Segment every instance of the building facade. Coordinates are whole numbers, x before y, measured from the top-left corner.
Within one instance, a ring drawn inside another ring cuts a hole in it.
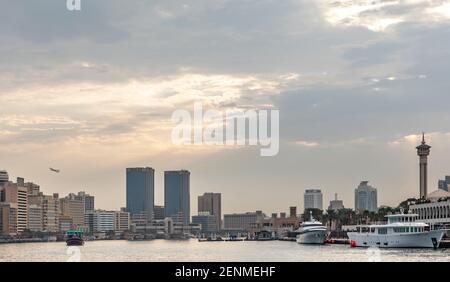
[[[444,200],[426,203],[420,204],[414,204],[409,207],[411,213],[418,214],[419,220],[424,222],[430,225],[432,229],[439,228],[443,228],[450,229],[450,198],[446,199],[448,200]]]
[[[85,223],[85,203],[74,194],[70,193],[67,197],[60,199],[60,205],[61,215],[68,217],[71,217],[72,219],[73,224],[75,229],[85,228],[84,221]]]
[[[163,220],[165,217],[165,210],[164,206],[155,206],[154,209],[154,219],[157,220]]]
[[[34,204],[30,204],[28,208],[28,229],[33,232],[42,232],[43,230],[43,213],[42,206],[41,206]]]
[[[164,183],[165,211],[165,216],[172,218],[176,222],[181,222],[186,225],[188,225],[190,221],[190,172],[185,170],[181,170],[179,171],[165,171]]]
[[[304,209],[318,209],[323,210],[323,197],[322,193],[320,189],[306,189],[304,195]]]
[[[366,211],[373,212],[377,212],[378,208],[377,203],[377,189],[373,187],[368,184],[370,182],[366,181],[362,181],[355,191],[355,211],[359,211],[362,212],[368,210]]]
[[[252,225],[257,222],[263,220],[265,216],[262,212],[263,211],[257,211],[255,212],[240,213],[230,214],[225,214],[224,217],[224,230],[243,231],[249,231],[252,229]]]
[[[59,225],[60,207],[60,203],[59,196],[56,192],[52,195],[41,195],[42,202],[43,222],[43,231],[46,232],[55,233],[60,230]]]
[[[74,224],[73,219],[71,216],[64,215],[60,215],[59,218],[59,222],[58,220],[59,225],[58,228],[61,233],[64,233],[74,228]]]
[[[0,235],[3,236],[13,236],[17,235],[17,205],[12,203],[10,203],[0,202]]]
[[[215,217],[217,230],[215,231],[219,231],[221,227],[222,216],[221,205],[221,194],[219,193],[204,193],[204,194],[198,197],[198,213],[208,212],[211,215]]]
[[[438,189],[439,189],[449,192],[450,184],[450,176],[445,176],[445,179],[441,180],[438,181]]]
[[[115,229],[115,225],[116,221],[115,220],[116,212],[112,211],[96,210],[98,211],[94,211],[93,222],[93,226],[94,232],[103,232],[114,231]]]
[[[335,199],[331,201],[330,202],[328,209],[328,210],[332,210],[337,211],[345,208],[342,200],[338,200],[338,196],[339,195],[335,194]]]
[[[4,170],[0,170],[0,187],[1,187],[5,184],[9,182],[9,177],[8,172]]]
[[[149,167],[140,167],[136,168],[126,168],[126,210],[132,214],[147,213],[149,219],[153,218],[154,202],[154,169]]]
[[[298,229],[300,224],[300,220],[296,214],[296,210],[292,209],[296,207],[290,207],[290,214],[287,218],[286,213],[282,212],[278,215],[277,213],[273,213],[270,217],[258,217],[257,221],[251,225],[251,233],[258,234],[262,232],[267,232],[271,234],[275,235],[280,238],[288,232],[294,231]]]
[[[85,208],[84,209],[86,213],[90,212],[95,211],[95,197],[88,194],[83,191],[82,192],[78,192],[78,193],[75,197],[76,200],[80,200],[84,202],[84,204]]]
[[[199,212],[199,214],[195,216],[192,216],[192,224],[196,224],[201,226],[201,233],[205,234],[209,234],[216,233],[218,230],[217,224],[217,220],[215,216],[206,211],[207,212]]]
[[[26,230],[28,226],[28,198],[27,189],[24,187],[19,187],[17,183],[8,182],[2,185],[4,186],[0,190],[0,194],[1,202],[8,204],[13,204],[9,206],[16,210],[10,214],[16,214],[16,218],[11,220],[16,222],[10,222],[9,225],[12,226],[16,226],[16,230],[19,234]]]
[[[124,208],[123,210],[115,212],[115,231],[126,231],[130,230],[131,220],[130,213],[125,211]]]

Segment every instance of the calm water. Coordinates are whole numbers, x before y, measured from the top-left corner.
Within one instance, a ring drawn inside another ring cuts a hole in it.
[[[6,244],[0,245],[0,261],[67,261],[80,259],[82,261],[147,261],[151,262],[170,261],[250,261],[274,261],[278,262],[287,261],[299,262],[306,261],[442,261],[446,262],[450,261],[450,249],[383,249],[379,250],[371,249],[351,248],[347,245],[306,246],[291,242],[272,241],[266,242],[200,242],[196,240],[178,241],[154,240],[152,241],[87,241],[84,247],[67,248],[64,242],[50,243]]]

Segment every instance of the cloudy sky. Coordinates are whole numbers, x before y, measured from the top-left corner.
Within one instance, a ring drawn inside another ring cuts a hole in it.
[[[307,188],[319,188],[323,190],[325,207],[336,192],[347,207],[354,207],[353,191],[361,180],[369,180],[378,190],[379,204],[395,205],[405,198],[418,195],[418,162],[415,152],[419,132],[426,131],[432,148],[429,190],[435,190],[437,180],[450,172],[450,1],[440,0],[179,0],[150,1],[140,0],[82,0],[82,10],[74,13],[67,10],[65,0],[16,1],[0,0],[0,169],[7,169],[12,177],[22,176],[41,185],[43,192],[65,194],[82,190],[95,195],[97,208],[117,209],[125,203],[125,168],[131,166],[150,166],[156,169],[156,203],[163,203],[163,170],[184,168],[191,171],[192,213],[196,212],[196,196],[205,192],[222,192],[224,213],[261,209],[267,213],[285,211],[293,205],[303,208],[302,192]],[[218,110],[272,108],[280,110],[280,153],[274,157],[260,157],[259,147],[176,146],[171,143],[171,113],[177,109],[192,110],[195,101]],[[49,166],[61,169],[61,174],[50,173]]]

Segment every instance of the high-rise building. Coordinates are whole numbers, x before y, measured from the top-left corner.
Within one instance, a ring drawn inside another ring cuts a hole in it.
[[[218,231],[217,220],[215,216],[206,211],[207,212],[199,212],[199,214],[195,216],[192,216],[192,223],[195,224],[201,225],[201,232],[206,234],[215,233]]]
[[[17,204],[12,203],[0,202],[0,235],[8,236],[12,236],[17,235]]]
[[[8,204],[12,204],[16,209],[16,221],[15,225],[17,226],[17,233],[21,233],[28,228],[28,195],[26,187],[20,187],[16,184],[18,183],[6,182],[0,190],[1,197],[1,201]]]
[[[418,156],[419,156],[419,162],[420,176],[419,181],[420,185],[420,198],[424,198],[424,200],[427,196],[427,186],[428,180],[427,169],[427,165],[428,157],[430,153],[431,146],[427,145],[425,141],[425,134],[423,134],[422,137],[422,144],[416,147]]]
[[[85,206],[85,212],[87,213],[95,210],[95,203],[94,205],[95,200],[94,196],[92,196],[82,191],[83,192],[78,192],[78,193],[75,197],[75,199],[83,201]]]
[[[89,234],[93,234],[95,232],[94,227],[94,211],[87,211],[89,212],[85,212],[84,216],[84,220],[85,232]]]
[[[72,222],[74,226],[74,228],[84,228],[85,216],[85,204],[81,199],[77,199],[77,196],[72,193],[67,196],[67,197],[60,199],[60,207],[61,215],[72,218]]]
[[[221,194],[219,193],[204,193],[204,194],[198,197],[198,213],[208,212],[211,215],[215,217],[216,221],[216,227],[218,228],[216,231],[220,230],[221,226]]]
[[[28,196],[35,196],[39,195],[40,191],[40,186],[36,184],[31,182],[26,182],[28,183],[24,183],[24,187],[26,187],[28,192]]]
[[[320,189],[306,189],[304,195],[304,209],[318,209],[323,210],[323,197],[322,193]]]
[[[165,216],[172,218],[174,222],[178,222],[182,223],[186,225],[190,223],[190,172],[185,170],[181,170],[179,171],[165,171],[164,185],[165,207]]]
[[[34,204],[30,204],[28,208],[28,228],[30,231],[37,232],[42,232],[43,230],[43,211],[42,206],[41,206]]]
[[[8,181],[9,183],[9,176],[7,172],[8,171],[2,170],[0,170],[0,187],[7,183]]]
[[[58,193],[54,193],[53,195],[41,195],[42,206],[43,216],[43,232],[49,232],[54,233],[59,231],[60,202]]]
[[[157,220],[163,220],[165,217],[165,210],[164,206],[155,206],[154,209],[154,219]]]
[[[370,182],[366,181],[362,181],[358,187],[355,191],[355,210],[360,211],[364,211],[366,210],[371,212],[375,212],[378,210],[377,203],[377,189],[373,187],[368,184]]]
[[[154,169],[149,167],[141,167],[137,168],[126,168],[126,210],[132,214],[137,214],[146,213],[149,220],[151,220],[153,216],[154,202]]]
[[[337,211],[345,208],[342,200],[338,200],[338,196],[339,195],[335,194],[335,199],[331,201],[330,202],[330,206],[329,204],[328,210],[332,210]]]

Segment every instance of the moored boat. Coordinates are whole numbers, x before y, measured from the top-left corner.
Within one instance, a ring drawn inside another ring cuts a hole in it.
[[[392,248],[438,248],[445,232],[445,230],[430,230],[430,226],[423,222],[417,221],[419,215],[415,214],[396,214],[396,215],[387,215],[388,220],[387,224],[373,225],[359,225],[356,232],[350,232],[347,234],[350,240],[350,244],[355,247],[369,247]]]
[[[297,236],[296,241],[300,244],[324,244],[327,237],[327,228],[320,222],[315,220],[312,215],[312,212],[310,212],[310,220],[302,223],[297,231]]]

